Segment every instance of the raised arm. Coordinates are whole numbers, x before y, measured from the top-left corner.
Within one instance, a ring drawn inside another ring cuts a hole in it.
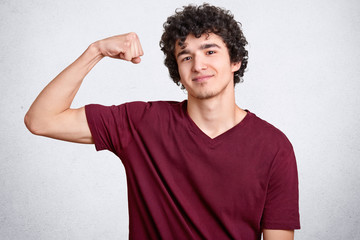
[[[143,52],[138,36],[134,33],[129,33],[101,40],[91,44],[81,56],[65,69],[48,84],[42,91],[35,100],[25,116],[25,123],[28,129],[34,134],[62,140],[81,143],[93,143],[90,131],[86,119],[84,106],[78,109],[70,109],[72,102],[85,77],[94,66],[105,56],[130,61],[133,63],[140,63]]]

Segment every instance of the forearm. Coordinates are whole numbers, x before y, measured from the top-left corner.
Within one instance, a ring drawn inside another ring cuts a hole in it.
[[[25,117],[25,123],[32,132],[37,132],[46,127],[47,123],[51,122],[51,119],[64,112],[69,109],[74,98],[79,89],[84,78],[89,72],[103,57],[95,43],[90,45],[84,53],[50,82],[41,92],[33,103]]]

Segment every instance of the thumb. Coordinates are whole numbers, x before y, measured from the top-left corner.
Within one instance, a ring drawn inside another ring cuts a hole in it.
[[[137,64],[141,62],[141,58],[139,57],[134,57],[136,58],[132,58],[131,61],[132,63]]]

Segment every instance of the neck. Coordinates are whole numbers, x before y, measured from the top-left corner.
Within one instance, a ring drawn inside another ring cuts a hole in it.
[[[217,96],[207,99],[199,99],[188,96],[188,102],[187,109],[188,113],[191,118],[200,129],[207,135],[211,138],[215,138],[233,127],[239,123],[245,116],[246,112],[238,107],[235,102],[235,95],[233,89],[233,94],[227,95],[221,95]]]

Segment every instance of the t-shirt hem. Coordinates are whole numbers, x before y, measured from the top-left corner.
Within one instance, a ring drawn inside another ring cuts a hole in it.
[[[296,230],[301,229],[301,228],[300,224],[296,223],[265,223],[262,225],[262,229],[282,230]]]

